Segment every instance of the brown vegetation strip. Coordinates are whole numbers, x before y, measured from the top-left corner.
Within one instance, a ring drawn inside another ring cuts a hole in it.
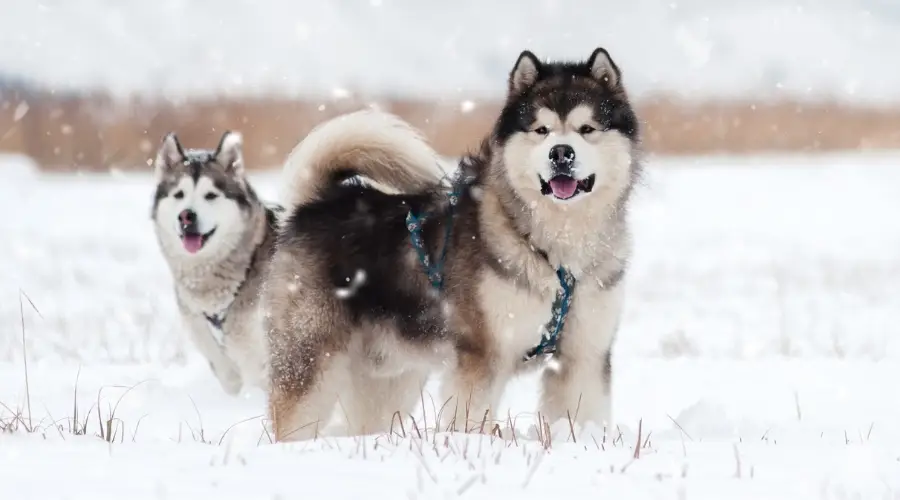
[[[244,135],[248,168],[277,167],[300,139],[316,124],[335,115],[365,106],[369,102],[346,100],[327,102],[263,98],[198,100],[179,103],[135,99],[124,104],[102,96],[59,96],[51,94],[27,95],[7,91],[0,106],[0,151],[26,153],[48,170],[67,170],[73,167],[89,170],[144,168],[165,132],[175,131],[187,147],[213,147],[224,129],[240,130]],[[686,102],[661,98],[637,102],[636,107],[644,125],[644,148],[653,153],[674,155],[771,152],[818,152],[853,149],[883,149],[900,147],[900,109],[873,109],[830,104],[715,102]],[[456,155],[475,147],[490,127],[498,111],[498,103],[476,103],[474,109],[463,111],[458,101],[381,100],[378,105],[405,118],[422,129],[441,154]]]

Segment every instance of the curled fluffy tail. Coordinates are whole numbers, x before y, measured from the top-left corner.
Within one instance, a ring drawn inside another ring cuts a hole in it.
[[[363,110],[336,117],[318,126],[292,150],[282,173],[282,191],[280,199],[287,212],[292,213],[296,207],[316,200],[322,192],[335,183],[351,175],[364,176],[377,187],[404,192],[419,192],[438,185],[444,175],[439,163],[439,157],[414,127],[392,114],[371,110]]]

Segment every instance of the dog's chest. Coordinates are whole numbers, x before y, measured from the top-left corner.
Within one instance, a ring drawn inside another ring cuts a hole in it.
[[[519,287],[491,273],[487,273],[479,288],[479,298],[491,336],[504,348],[522,354],[540,342],[542,329],[550,319],[553,299],[549,297],[542,297],[535,292]]]
[[[183,282],[179,284],[179,295],[180,299],[187,308],[197,314],[220,315],[230,308],[235,300],[237,285],[229,286],[222,284],[219,286],[209,286],[208,282],[200,286],[190,286],[190,284]]]

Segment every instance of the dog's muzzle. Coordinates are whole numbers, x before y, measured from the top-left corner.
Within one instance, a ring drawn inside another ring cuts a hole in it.
[[[193,254],[201,250],[210,237],[214,234],[215,228],[204,234],[200,232],[197,213],[190,209],[186,209],[178,214],[178,222],[182,244],[187,252]]]
[[[186,209],[179,213],[178,217],[179,227],[182,233],[197,233],[197,213],[190,209]]]
[[[552,147],[549,154],[549,158],[554,170],[564,171],[570,171],[574,164],[576,155],[574,150],[568,143],[563,145],[557,145]]]
[[[573,171],[576,157],[574,148],[567,144],[553,146],[550,150],[549,155],[551,175],[549,181],[539,176],[542,194],[551,195],[558,199],[563,200],[571,199],[582,193],[588,193],[592,191],[596,177],[594,173],[583,179],[577,179]]]

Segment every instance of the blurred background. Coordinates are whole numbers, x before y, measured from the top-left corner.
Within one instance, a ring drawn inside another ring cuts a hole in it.
[[[584,59],[602,45],[619,65],[642,124],[648,162],[629,211],[636,249],[629,265],[625,309],[614,351],[615,418],[653,430],[653,443],[669,440],[667,457],[681,457],[684,442],[673,423],[704,444],[724,436],[763,446],[809,436],[817,459],[823,442],[834,444],[834,469],[821,468],[824,482],[846,469],[876,473],[870,455],[846,455],[850,440],[894,446],[884,453],[882,484],[899,477],[900,407],[887,395],[900,375],[900,162],[900,0],[0,0],[0,365],[0,426],[33,399],[35,415],[73,416],[73,385],[78,385],[78,416],[100,403],[99,388],[154,380],[132,392],[116,414],[131,431],[181,443],[181,424],[200,417],[215,440],[235,423],[261,414],[262,392],[246,400],[227,397],[182,328],[169,273],[149,218],[156,184],[149,164],[164,134],[174,130],[187,148],[214,147],[225,129],[242,131],[250,182],[265,201],[277,201],[280,168],[287,155],[313,126],[337,114],[376,104],[420,127],[439,151],[450,158],[476,146],[489,130],[504,96],[508,74],[523,48],[549,59]],[[707,475],[691,466],[691,476],[735,485],[774,481],[771,497],[815,489],[783,488],[781,482],[804,477],[792,468],[817,465],[782,447],[769,450],[780,457],[751,483],[734,482],[732,440],[720,455],[705,454],[719,469]],[[526,378],[509,392],[514,413],[533,411],[537,380]],[[55,467],[103,489],[96,462],[79,460],[78,467]],[[681,470],[680,463],[661,462],[660,476],[636,466],[642,486]],[[42,474],[52,462],[7,456],[27,474]],[[46,486],[87,493],[85,487],[43,480]],[[23,380],[25,358],[31,375],[31,397]],[[829,498],[865,498],[847,489]],[[249,432],[255,444],[260,430],[255,420]],[[98,448],[106,461],[123,457]]]
[[[637,358],[723,357],[732,359],[768,356],[881,359],[900,356],[900,228],[884,214],[900,213],[900,67],[893,63],[900,40],[900,5],[894,0],[598,0],[434,1],[412,0],[0,0],[0,212],[0,350],[0,360],[20,360],[24,324],[31,357],[89,362],[175,362],[195,353],[181,330],[166,263],[162,260],[149,218],[154,182],[148,165],[165,132],[176,131],[186,147],[214,147],[225,129],[242,131],[253,184],[266,200],[276,200],[279,168],[288,153],[314,125],[337,114],[375,104],[420,126],[440,152],[451,157],[473,148],[489,129],[505,92],[508,73],[523,48],[549,59],[586,59],[598,45],[607,48],[620,68],[643,124],[645,147],[652,154],[632,209],[636,246],[618,356]],[[41,313],[18,306],[24,292]]]
[[[47,170],[143,169],[165,132],[173,129],[190,146],[214,145],[224,128],[243,131],[249,168],[276,167],[314,124],[339,113],[373,104],[396,113],[422,128],[442,153],[454,156],[475,145],[489,128],[505,89],[506,76],[520,51],[527,48],[544,58],[586,58],[597,45],[607,48],[621,69],[644,125],[646,149],[664,155],[744,154],[774,151],[796,153],[897,148],[900,142],[900,70],[891,61],[900,42],[900,4],[892,0],[635,0],[630,2],[547,0],[425,2],[420,0],[81,0],[3,1],[0,19],[0,152],[26,154]]]

